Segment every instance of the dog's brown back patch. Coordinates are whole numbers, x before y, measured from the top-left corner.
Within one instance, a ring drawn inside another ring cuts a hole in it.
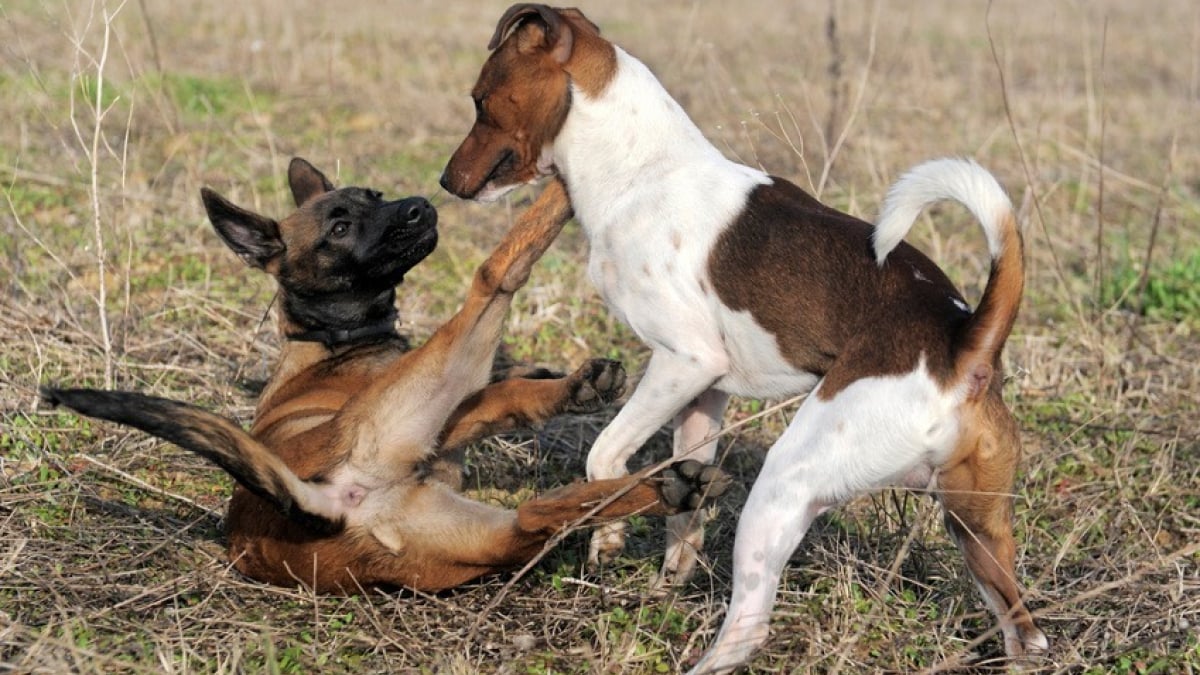
[[[749,311],[756,322],[775,337],[782,356],[795,368],[826,377],[820,395],[828,399],[858,377],[903,373],[912,369],[923,353],[930,372],[942,382],[952,377],[952,344],[957,328],[969,315],[955,304],[963,301],[951,282],[933,262],[906,243],[894,249],[882,269],[874,263],[870,224],[825,206],[791,182],[775,177],[773,184],[759,186],[750,193],[745,209],[718,240],[709,257],[710,280],[723,303],[735,311]],[[853,368],[829,372],[834,360],[853,352]],[[870,305],[863,304],[862,298],[873,298]]]

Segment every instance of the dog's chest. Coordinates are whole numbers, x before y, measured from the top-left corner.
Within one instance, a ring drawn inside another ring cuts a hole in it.
[[[701,310],[704,300],[700,282],[703,275],[703,264],[696,250],[680,251],[681,247],[673,246],[671,240],[681,236],[649,228],[632,226],[627,228],[612,228],[604,230],[592,238],[592,247],[588,267],[589,277],[600,295],[621,319],[636,330],[651,332],[657,316],[665,314],[680,318]]]
[[[809,391],[818,381],[817,375],[796,369],[783,357],[776,336],[759,326],[749,312],[732,310],[721,302],[709,277],[709,253],[721,230],[718,226],[683,228],[681,221],[663,218],[640,219],[629,218],[620,226],[588,231],[592,242],[588,275],[612,312],[652,348],[704,358],[718,358],[724,365],[724,373],[716,382],[717,388],[735,395],[762,397],[790,395]]]

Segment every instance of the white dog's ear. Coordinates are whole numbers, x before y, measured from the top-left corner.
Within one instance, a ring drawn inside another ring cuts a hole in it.
[[[599,26],[586,17],[581,11],[576,8],[562,8],[558,10],[560,15],[572,22],[576,28],[582,26],[596,35],[600,35],[601,31]]]
[[[556,9],[540,4],[523,3],[511,6],[501,18],[488,46],[491,51],[499,47],[513,29],[517,28],[518,51],[526,54],[541,50],[547,51],[559,63],[564,63],[571,57],[574,41],[574,34],[571,26]]]

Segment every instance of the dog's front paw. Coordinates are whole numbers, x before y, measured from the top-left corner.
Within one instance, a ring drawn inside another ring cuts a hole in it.
[[[682,511],[690,511],[699,508],[705,500],[722,495],[731,484],[731,478],[717,466],[704,464],[698,461],[689,459],[677,462],[663,470],[660,475],[662,482],[660,492],[665,503]]]
[[[570,391],[564,406],[565,412],[576,413],[585,413],[598,411],[618,398],[624,390],[626,375],[620,362],[607,359],[592,359],[569,376]]]

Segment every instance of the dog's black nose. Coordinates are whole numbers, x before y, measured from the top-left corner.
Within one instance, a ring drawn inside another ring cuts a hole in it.
[[[400,214],[406,225],[415,225],[430,218],[436,213],[431,203],[426,199],[422,197],[412,197],[405,200],[401,205]]]
[[[410,205],[406,215],[408,222],[414,223],[420,219],[424,215],[425,211],[429,206],[427,202],[422,201],[420,204]]]

